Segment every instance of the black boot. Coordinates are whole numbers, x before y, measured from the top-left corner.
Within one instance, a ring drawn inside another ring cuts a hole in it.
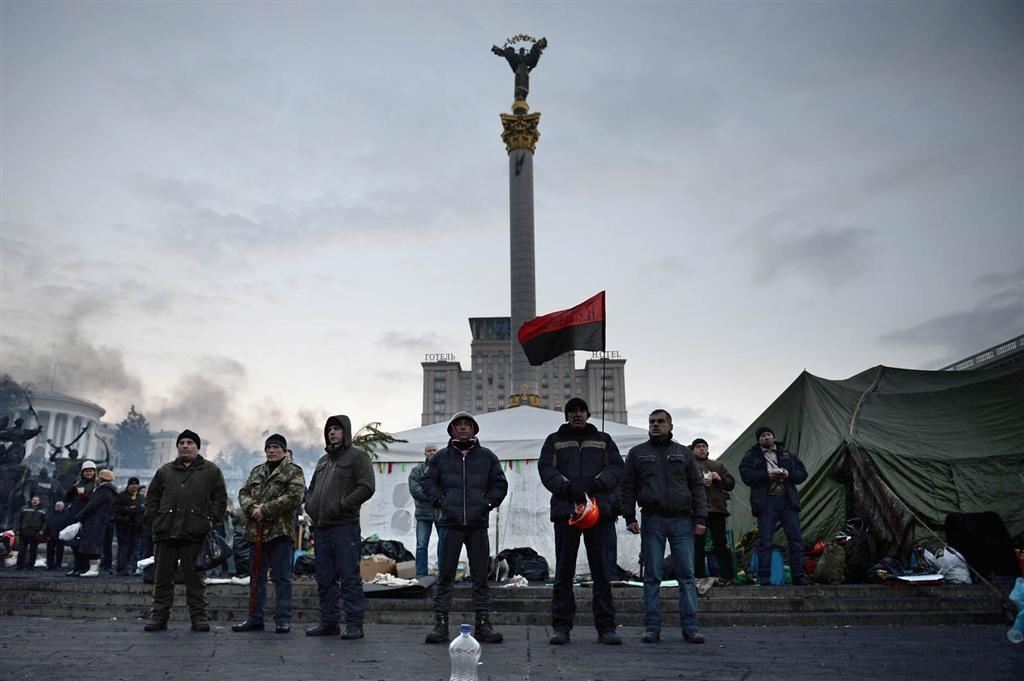
[[[482,611],[477,611],[475,619],[474,637],[480,642],[485,643],[501,643],[503,640],[503,635],[494,631],[489,618],[489,613]]]
[[[426,636],[425,642],[429,644],[436,643],[446,643],[450,640],[449,629],[449,617],[448,612],[439,611],[435,611],[434,624],[433,628],[430,633]]]

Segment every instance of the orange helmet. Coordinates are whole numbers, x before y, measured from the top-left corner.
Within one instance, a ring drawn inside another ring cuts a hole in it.
[[[600,510],[596,499],[587,495],[584,503],[578,504],[568,520],[568,524],[582,530],[590,529],[596,525],[600,517]]]

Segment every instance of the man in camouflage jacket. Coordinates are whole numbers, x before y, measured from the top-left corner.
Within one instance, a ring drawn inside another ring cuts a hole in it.
[[[302,469],[287,458],[287,441],[281,434],[272,434],[265,442],[266,462],[253,468],[239,492],[240,508],[246,519],[245,536],[250,543],[250,558],[255,562],[257,541],[262,543],[258,567],[253,562],[252,578],[256,580],[256,597],[250,608],[246,620],[232,626],[233,632],[264,630],[264,612],[268,566],[275,585],[276,605],[274,617],[276,633],[289,633],[291,619],[293,539],[297,514],[305,493],[305,481]]]

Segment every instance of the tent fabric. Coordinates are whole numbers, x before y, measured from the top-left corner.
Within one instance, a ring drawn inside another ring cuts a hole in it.
[[[993,510],[1001,516],[1015,542],[1024,544],[1024,368],[952,372],[911,370],[877,366],[844,380],[826,380],[804,371],[718,459],[735,473],[744,454],[755,442],[755,428],[768,424],[778,439],[800,456],[808,470],[809,480],[801,486],[802,524],[805,541],[834,534],[848,517],[862,512],[874,517],[873,527],[901,551],[908,541],[904,535],[910,521],[917,538],[940,537],[946,513]],[[749,496],[741,485],[733,495],[731,523],[737,538],[757,526],[749,508]]]
[[[501,461],[509,484],[509,492],[504,502],[491,516],[490,538],[492,556],[504,548],[531,547],[544,557],[553,568],[555,561],[553,530],[549,515],[550,493],[541,484],[536,465],[544,439],[566,421],[562,412],[527,406],[519,407],[474,416],[480,426],[479,438],[482,445],[494,451]],[[389,445],[388,450],[378,449],[374,464],[376,475],[376,492],[374,498],[361,509],[361,531],[364,536],[376,534],[383,538],[401,540],[410,551],[415,551],[415,509],[408,487],[408,475],[414,465],[422,461],[424,447],[428,444],[444,446],[448,443],[447,423],[439,423],[392,434],[397,438],[408,441]],[[614,440],[624,457],[631,447],[649,438],[646,429],[606,421],[603,428]],[[639,537],[625,532],[621,518],[618,525],[618,564],[634,572],[638,571]],[[590,572],[582,543],[577,565],[577,574]],[[432,564],[436,556],[436,533],[432,533],[429,556]],[[600,429],[600,419],[591,419],[591,423]]]

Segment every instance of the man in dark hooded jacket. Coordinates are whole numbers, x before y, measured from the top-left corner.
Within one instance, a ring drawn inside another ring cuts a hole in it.
[[[449,641],[449,614],[452,604],[452,587],[462,546],[466,546],[473,585],[473,597],[475,613],[475,636],[478,641],[489,643],[501,643],[503,635],[495,632],[490,621],[491,600],[487,581],[489,570],[489,513],[501,504],[507,493],[508,485],[497,456],[490,450],[481,446],[477,437],[480,429],[474,418],[467,412],[458,412],[452,418],[447,429],[450,439],[448,445],[430,458],[422,482],[424,494],[440,512],[438,526],[445,528],[440,571],[434,599],[435,620],[433,630],[426,636],[426,643],[440,643]]]
[[[552,601],[552,626],[554,633],[550,640],[552,645],[563,645],[569,642],[576,609],[573,586],[580,540],[584,540],[593,583],[593,612],[599,642],[611,645],[622,644],[616,632],[615,611],[609,578],[610,570],[606,563],[610,559],[608,544],[614,541],[614,521],[617,492],[624,471],[622,458],[612,438],[589,423],[589,407],[582,398],[574,397],[565,404],[566,423],[547,437],[542,447],[538,467],[542,483],[551,492],[550,517],[554,527],[556,559],[555,578]],[[583,531],[568,524],[570,516],[589,495],[597,500],[600,518],[594,527]]]
[[[352,445],[353,434],[349,417],[337,414],[327,419],[324,429],[326,452],[317,463],[306,496],[305,509],[311,520],[316,549],[314,554],[320,609],[320,624],[305,630],[307,636],[341,635],[341,639],[358,639],[364,636],[363,626],[365,603],[359,566],[361,549],[360,508],[375,493],[375,478],[368,452]],[[345,631],[340,633],[339,596],[344,607],[346,624]]]
[[[155,551],[155,571],[151,621],[144,626],[146,631],[166,630],[174,597],[175,572],[180,561],[186,585],[186,599],[194,632],[208,632],[207,602],[202,575],[195,568],[195,559],[207,534],[226,512],[227,496],[223,475],[215,464],[199,455],[201,440],[197,433],[187,429],[178,435],[176,442],[178,458],[162,466],[151,481],[145,503],[144,524],[151,528]]]

